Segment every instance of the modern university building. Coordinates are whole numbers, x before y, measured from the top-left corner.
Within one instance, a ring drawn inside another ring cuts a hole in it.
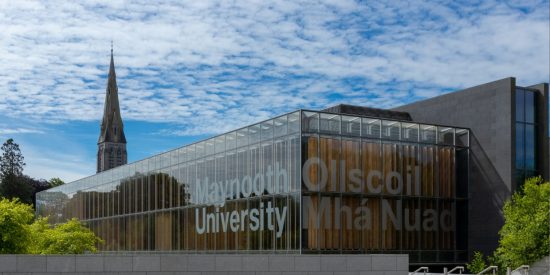
[[[500,208],[527,176],[541,175],[548,180],[548,83],[524,88],[516,86],[513,77],[388,110],[346,105],[338,105],[321,111],[298,110],[133,163],[115,165],[126,157],[124,133],[119,111],[114,69],[111,65],[104,120],[98,150],[98,174],[37,194],[37,213],[56,223],[75,217],[83,221],[105,241],[98,249],[105,251],[151,251],[197,253],[275,253],[294,254],[387,253],[408,254],[411,265],[436,265],[465,263],[474,250],[489,252],[497,246],[499,228],[503,222]]]

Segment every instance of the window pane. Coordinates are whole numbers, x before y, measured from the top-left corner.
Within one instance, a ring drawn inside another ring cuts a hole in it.
[[[287,131],[287,116],[281,116],[283,117],[276,118],[273,120],[274,132],[274,136],[277,137],[281,136],[286,135]]]
[[[297,132],[301,129],[299,129],[300,122],[299,120],[300,116],[300,112],[295,112],[288,115],[288,134]]]
[[[248,129],[246,128],[244,129],[238,130],[236,136],[237,134],[237,147],[245,146],[248,145]]]
[[[256,124],[249,127],[248,126],[249,140],[249,144],[253,144],[261,141],[261,129],[260,124]]]
[[[453,128],[445,127],[438,127],[438,130],[439,144],[450,145],[454,145],[454,130]]]
[[[524,167],[524,160],[525,156],[524,147],[525,142],[524,139],[524,125],[520,123],[517,123],[516,126],[516,168],[519,169],[523,169]]]
[[[530,170],[535,170],[535,157],[536,159],[535,150],[535,138],[536,140],[535,130],[533,125],[525,125],[525,169]]]
[[[337,134],[340,132],[340,115],[330,114],[326,114],[322,113],[320,116],[320,130],[321,132]]]
[[[469,131],[466,129],[455,129],[456,137],[456,145],[459,146],[469,146]]]
[[[362,118],[362,136],[370,138],[380,138],[380,125],[381,121],[377,119]]]
[[[359,136],[360,134],[360,124],[361,120],[359,117],[343,116],[342,117],[342,134],[347,135]]]
[[[236,148],[236,132],[231,132],[227,134],[226,135],[226,150],[230,150]]]
[[[418,124],[410,123],[402,123],[402,139],[408,141],[418,141],[419,133],[419,126]]]
[[[526,91],[525,94],[525,120],[526,122],[535,123],[535,115],[536,117],[535,109],[536,111],[535,102],[535,98],[536,94],[534,92]]]
[[[524,121],[524,91],[519,89],[517,89],[516,92],[516,121]]]
[[[261,137],[262,141],[271,140],[273,139],[273,120],[269,120],[267,121],[262,123],[261,126]]]
[[[436,128],[435,126],[427,125],[421,125],[420,128],[421,138],[421,142],[430,143],[435,143],[436,139]]]
[[[225,151],[225,136],[220,136],[215,139],[215,152],[218,153]]]
[[[215,140],[213,139],[208,139],[210,140],[206,140],[205,145],[205,154],[207,155],[211,155],[215,153]]]
[[[400,122],[394,121],[382,121],[382,138],[390,139],[399,140],[400,136]]]
[[[302,119],[302,123],[303,131],[308,132],[317,132],[319,128],[319,115],[318,113],[308,112],[302,112],[303,115]]]

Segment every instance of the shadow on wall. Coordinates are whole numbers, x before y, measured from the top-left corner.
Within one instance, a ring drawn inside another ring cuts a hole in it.
[[[502,212],[502,208],[505,202],[510,196],[510,191],[483,149],[475,135],[471,132],[470,149],[471,154],[469,196],[469,250],[472,255],[474,251],[480,251],[486,255],[490,255],[496,248],[498,244],[498,232],[504,223]]]

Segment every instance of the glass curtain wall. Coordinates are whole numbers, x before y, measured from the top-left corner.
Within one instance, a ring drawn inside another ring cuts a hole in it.
[[[50,216],[50,221],[57,224],[75,216],[83,221],[105,241],[99,248],[104,251],[178,251],[221,252],[242,251],[296,253],[408,253],[412,262],[454,261],[466,259],[468,160],[469,130],[457,128],[311,111],[298,111],[228,133],[39,193],[37,197],[37,211],[39,215]]]
[[[414,123],[308,111],[304,111],[302,117],[302,159],[303,163],[302,200],[302,250],[306,253],[383,253],[392,252],[410,254],[410,262],[446,262],[467,259],[466,247],[457,243],[460,238],[465,239],[466,230],[457,228],[457,223],[466,224],[466,215],[459,215],[457,207],[466,212],[469,133],[467,129],[418,124]]]
[[[134,163],[118,167],[87,178],[39,193],[37,197],[37,214],[49,217],[53,224],[75,217],[85,222],[104,242],[98,249],[105,251],[173,251],[177,250],[194,251],[273,251],[290,252],[299,250],[300,152],[300,112],[294,112]]]

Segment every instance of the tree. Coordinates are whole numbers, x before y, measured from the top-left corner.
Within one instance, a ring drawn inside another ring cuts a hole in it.
[[[18,199],[8,200],[10,199],[0,199],[0,254],[9,254],[28,253],[28,245],[30,241],[31,232],[30,231],[30,225],[35,217],[31,206],[26,204],[20,203]]]
[[[32,187],[23,177],[23,167],[25,166],[23,154],[22,155],[18,145],[10,138],[1,146],[2,154],[0,157],[0,196],[8,198],[20,198],[23,202],[30,203],[32,202]]]
[[[56,178],[52,178],[48,181],[50,188],[56,187],[61,185],[65,184],[65,182],[59,178],[55,177]]]
[[[530,264],[550,254],[550,183],[544,182],[541,177],[527,179],[521,192],[517,192],[513,195],[511,200],[506,202],[503,210],[505,223],[499,233],[500,237],[499,246],[494,254],[494,259],[502,268],[509,267],[515,268],[524,264]]]
[[[22,175],[23,169],[25,165],[23,155],[22,155],[18,144],[16,143],[10,138],[3,144],[1,148],[2,152],[2,156],[0,158],[0,176],[13,175],[17,176]]]
[[[477,251],[476,251],[472,260],[470,263],[466,264],[466,268],[467,268],[469,272],[473,274],[481,272],[486,266],[486,263],[481,252]]]
[[[33,223],[34,213],[30,205],[22,203],[17,199],[0,199],[0,254],[81,254],[85,252],[96,252],[96,244],[104,241],[99,238],[89,229],[83,225],[77,219],[73,219],[61,224],[52,227],[48,222],[48,218],[38,218]]]
[[[21,177],[21,181],[24,186],[30,186],[31,188],[31,193],[30,202],[25,199],[21,198],[23,202],[24,201],[28,203],[32,203],[34,208],[36,209],[36,195],[37,193],[48,189],[51,188],[49,182],[43,179],[35,179],[26,175],[22,175]]]
[[[40,218],[32,224],[31,229],[33,240],[31,247],[31,253],[36,254],[81,254],[87,252],[96,252],[96,244],[103,241],[99,238],[89,229],[81,224],[81,222],[74,218],[63,224],[58,225],[54,227],[50,227],[47,221],[47,218]]]

